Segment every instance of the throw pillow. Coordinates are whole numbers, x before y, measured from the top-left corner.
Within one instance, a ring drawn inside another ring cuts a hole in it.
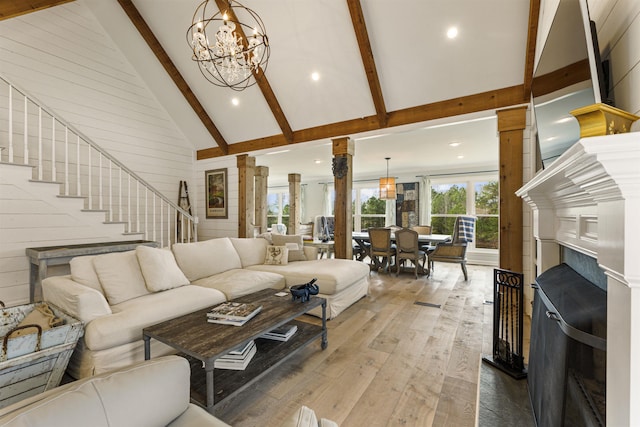
[[[241,260],[230,239],[225,237],[190,243],[177,243],[172,246],[173,253],[180,268],[188,279],[192,281],[218,274],[231,269],[238,269],[242,268]]]
[[[96,256],[93,260],[94,267],[108,301],[110,305],[115,305],[128,300],[141,296],[149,294],[142,275],[135,250],[111,253]]]
[[[318,427],[318,421],[315,412],[311,409],[304,405],[290,418],[291,425],[297,427]]]
[[[101,293],[104,294],[103,290],[93,264],[93,261],[96,256],[80,256],[72,258],[69,263],[70,267],[70,272],[72,280],[86,286],[97,290]]]
[[[286,265],[288,262],[288,249],[284,246],[277,246],[269,245],[267,247],[265,261],[264,263],[270,265]]]
[[[288,246],[289,250],[288,255],[288,262],[299,261],[303,261],[308,260],[304,253],[303,246],[303,239],[301,235],[276,235],[272,235],[273,244],[279,246]],[[295,248],[288,244],[294,244],[297,246]]]
[[[174,255],[170,250],[150,247],[141,245],[136,247],[136,253],[142,274],[145,280],[147,289],[152,292],[162,291],[186,285],[190,283],[184,274],[177,265]]]

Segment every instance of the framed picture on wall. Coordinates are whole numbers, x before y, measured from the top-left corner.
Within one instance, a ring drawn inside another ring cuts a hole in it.
[[[211,170],[205,172],[205,185],[206,199],[205,203],[207,219],[228,219],[228,204],[227,181],[227,168]]]

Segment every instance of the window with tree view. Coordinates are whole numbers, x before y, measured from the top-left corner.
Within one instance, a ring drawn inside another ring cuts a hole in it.
[[[385,221],[386,201],[379,199],[379,190],[377,186],[374,188],[358,188],[353,190],[352,197],[353,225],[353,230],[358,231],[364,231],[371,227],[385,227]]]
[[[453,234],[453,225],[457,216],[467,214],[477,216],[474,244],[476,248],[487,249],[498,249],[499,237],[498,223],[499,195],[498,181],[487,180],[485,181],[475,181],[451,183],[440,183],[431,185],[431,218],[432,232],[436,234]]]
[[[275,224],[281,223],[288,226],[289,218],[289,195],[288,190],[277,192],[269,192],[267,196],[267,227],[271,227]]]

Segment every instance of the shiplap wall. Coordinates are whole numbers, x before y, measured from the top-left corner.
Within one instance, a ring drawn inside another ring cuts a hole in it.
[[[588,0],[591,19],[595,21],[602,58],[610,60],[611,80],[616,107],[633,114],[640,115],[640,0]]]
[[[194,175],[194,149],[160,105],[134,69],[107,35],[83,2],[73,2],[63,5],[0,22],[0,74],[39,101],[111,154],[171,200],[177,201],[180,180],[188,180],[192,197],[196,197],[192,182]],[[0,211],[0,299],[10,304],[27,301],[29,275],[24,248],[91,241],[117,240],[118,236],[100,231],[91,232],[84,220],[60,211],[49,203],[16,196],[15,187],[8,183],[11,172],[2,171],[0,181],[6,190]],[[36,218],[32,227],[16,218]],[[7,146],[6,131],[0,139],[0,146]],[[52,217],[41,216],[45,212],[52,213]]]

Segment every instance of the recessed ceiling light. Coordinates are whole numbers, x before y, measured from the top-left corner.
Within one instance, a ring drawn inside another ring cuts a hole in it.
[[[457,147],[461,145],[461,143],[459,142],[450,142],[448,145],[452,147]]]
[[[453,39],[457,37],[458,33],[458,31],[457,27],[450,27],[447,31],[447,36],[449,39]]]
[[[240,103],[238,98],[235,97],[231,99],[231,102],[234,106],[238,106],[239,104]]]
[[[320,78],[320,76],[318,72],[313,72],[311,75],[312,80],[314,81],[318,81]]]
[[[315,165],[316,164],[319,164],[323,162],[321,161],[323,160],[318,159],[314,160]]]
[[[458,155],[457,158],[459,159],[463,159],[464,157],[464,155]]]

